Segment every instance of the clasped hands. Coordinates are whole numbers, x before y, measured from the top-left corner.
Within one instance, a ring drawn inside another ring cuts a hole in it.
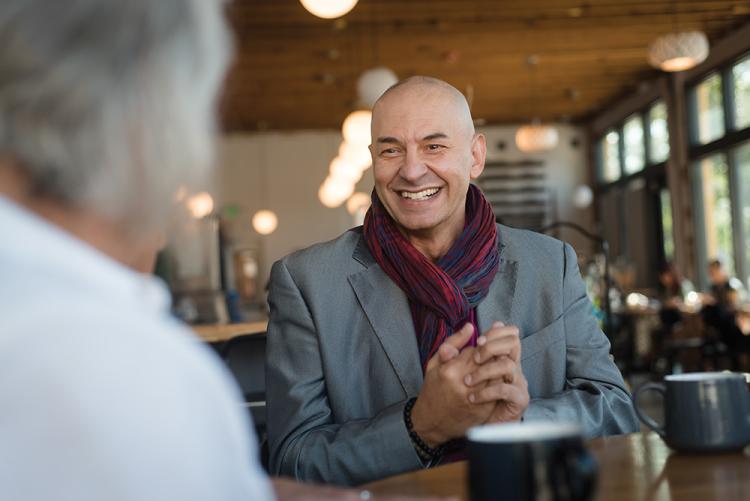
[[[469,323],[447,339],[428,363],[422,388],[412,411],[413,428],[430,447],[435,447],[452,439],[463,436],[468,428],[480,424],[515,421],[520,420],[529,403],[528,385],[520,366],[521,347],[518,328],[497,322],[488,331],[478,338],[476,347],[466,346],[473,334],[473,326]]]

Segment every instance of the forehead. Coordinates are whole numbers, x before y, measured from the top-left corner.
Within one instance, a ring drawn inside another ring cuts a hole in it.
[[[450,137],[459,135],[464,125],[463,111],[457,102],[457,98],[439,87],[427,86],[412,86],[404,89],[397,89],[380,101],[373,112],[372,132],[374,140],[384,135],[407,139],[414,137],[420,138],[440,131]]]

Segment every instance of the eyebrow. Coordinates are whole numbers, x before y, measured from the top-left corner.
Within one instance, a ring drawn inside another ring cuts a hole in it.
[[[392,144],[400,144],[400,140],[399,142],[395,137],[385,136],[387,137],[381,137],[377,138],[376,143],[381,144],[379,143]]]
[[[429,141],[437,139],[447,139],[448,135],[444,133],[440,132],[436,132],[423,137],[421,141]],[[381,144],[400,144],[400,141],[394,137],[388,136],[377,138],[376,143]]]

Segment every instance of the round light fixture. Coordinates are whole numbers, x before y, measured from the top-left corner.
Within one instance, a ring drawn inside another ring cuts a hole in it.
[[[343,180],[329,177],[322,183],[318,193],[319,199],[323,205],[330,208],[334,208],[339,206],[350,197],[354,190],[354,185]]]
[[[593,193],[591,189],[588,185],[580,185],[575,188],[573,196],[573,203],[576,208],[580,209],[584,209],[588,208],[591,204],[593,200]]]
[[[358,110],[349,114],[343,122],[342,131],[343,136],[346,142],[357,145],[362,145],[366,146],[370,144],[371,140],[371,133],[370,129],[372,114],[370,110]]]
[[[253,215],[252,224],[255,231],[262,235],[267,235],[274,232],[278,225],[278,219],[275,213],[269,210],[260,210]]]
[[[682,71],[692,68],[705,60],[709,53],[709,44],[706,35],[699,31],[672,33],[657,38],[650,46],[648,55],[649,63],[656,68],[668,72],[675,72]]]
[[[359,0],[300,0],[300,2],[307,11],[318,17],[326,19],[332,19],[340,17],[351,11]]]
[[[363,171],[370,167],[372,160],[371,154],[369,149],[366,145],[358,144],[354,144],[343,141],[340,145],[338,152],[338,156]]]
[[[338,179],[354,185],[362,178],[363,170],[341,157],[335,157],[329,165],[329,176],[334,179]]]
[[[520,151],[529,153],[534,152],[541,152],[551,150],[557,146],[559,139],[559,135],[557,129],[552,126],[537,124],[533,124],[523,126],[518,129],[515,136],[515,141],[517,146]]]
[[[360,101],[365,106],[372,108],[377,99],[390,87],[398,82],[398,78],[393,71],[385,67],[377,67],[365,71],[360,76],[357,82],[357,90]]]
[[[356,192],[347,200],[346,207],[348,212],[352,215],[363,209],[367,209],[371,204],[371,196],[363,192]]]
[[[199,219],[210,215],[213,210],[214,204],[212,196],[206,192],[202,192],[190,197],[187,201],[187,207],[193,217]]]

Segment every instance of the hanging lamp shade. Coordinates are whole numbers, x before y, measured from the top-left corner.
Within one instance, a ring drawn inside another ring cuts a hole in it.
[[[559,139],[558,131],[555,127],[541,124],[532,123],[521,127],[516,131],[515,140],[517,146],[520,151],[529,153],[536,152],[541,152],[551,150],[557,146]]]
[[[576,208],[580,209],[584,209],[588,208],[591,204],[593,200],[593,190],[587,185],[583,184],[576,187],[574,191],[573,198],[573,204]]]
[[[331,208],[339,207],[342,204],[351,196],[354,191],[354,184],[341,179],[333,178],[329,176],[322,184],[318,193],[319,199],[324,206]]]
[[[332,19],[340,17],[351,11],[358,2],[358,0],[300,0],[300,2],[307,11],[316,16],[325,19]]]
[[[209,215],[213,212],[214,202],[212,196],[206,192],[201,192],[190,197],[187,201],[187,206],[192,216],[196,219],[200,219]]]
[[[709,53],[709,44],[706,35],[699,31],[671,33],[658,38],[650,45],[648,57],[651,65],[663,71],[672,72],[682,71],[692,68],[705,60]]]
[[[370,129],[372,114],[370,110],[357,110],[349,114],[344,121],[342,127],[342,133],[346,142],[358,145],[362,145],[366,146],[370,144],[371,138],[371,133]]]
[[[384,67],[376,67],[363,72],[358,79],[357,86],[358,97],[363,105],[372,108],[379,97],[390,87],[398,82],[398,78],[394,72],[388,68]]]
[[[363,170],[345,159],[341,157],[335,157],[329,165],[329,177],[336,179],[340,179],[354,185],[362,178]]]
[[[354,144],[343,141],[340,145],[338,152],[338,156],[363,171],[368,169],[371,166],[372,160],[371,154],[369,149],[366,145],[358,144]]]
[[[255,231],[262,235],[267,235],[274,232],[278,225],[278,219],[275,213],[269,210],[260,210],[253,215],[252,224]]]

